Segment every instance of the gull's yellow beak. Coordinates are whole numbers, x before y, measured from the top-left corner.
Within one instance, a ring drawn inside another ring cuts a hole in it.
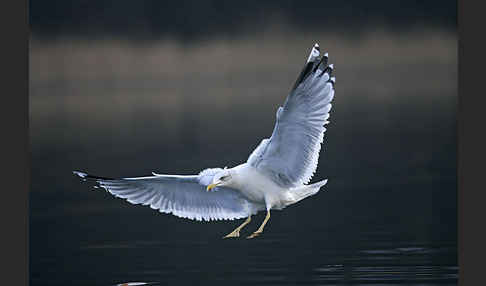
[[[209,191],[218,185],[216,184],[211,184],[207,186],[207,191]]]

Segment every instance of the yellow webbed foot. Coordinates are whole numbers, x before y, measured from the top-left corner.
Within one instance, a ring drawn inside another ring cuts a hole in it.
[[[262,232],[257,231],[253,233],[249,236],[245,238],[250,239],[251,239],[260,235]]]
[[[236,238],[240,236],[239,231],[235,231],[237,230],[234,231],[223,237],[223,239],[230,238]]]
[[[248,224],[251,220],[251,215],[249,215],[247,219],[238,227],[230,233],[227,235],[223,237],[223,239],[228,238],[232,238],[239,237],[239,233],[242,228]]]

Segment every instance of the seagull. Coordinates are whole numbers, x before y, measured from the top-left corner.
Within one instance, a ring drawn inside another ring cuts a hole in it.
[[[174,175],[160,174],[153,172],[151,176],[122,178],[110,178],[94,176],[77,170],[72,172],[83,180],[95,183],[95,187],[104,189],[116,197],[122,198],[133,204],[147,205],[162,213],[172,214],[178,217],[201,221],[247,219],[223,239],[239,237],[241,229],[250,223],[252,215],[256,215],[260,211],[266,211],[266,216],[258,229],[246,238],[253,238],[259,236],[270,218],[270,211],[283,209],[317,193],[327,182],[327,178],[315,183],[309,184],[317,168],[319,155],[331,108],[331,102],[334,96],[335,79],[332,75],[334,67],[328,63],[328,52],[321,56],[319,45],[316,43],[312,48],[303,69],[282,106],[276,111],[276,122],[271,137],[263,139],[245,162],[232,168],[209,168],[202,171],[197,175]]]

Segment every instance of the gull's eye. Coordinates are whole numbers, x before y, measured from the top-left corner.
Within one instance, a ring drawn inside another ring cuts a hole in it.
[[[219,179],[222,181],[224,181],[228,179],[230,177],[228,176],[223,176]]]

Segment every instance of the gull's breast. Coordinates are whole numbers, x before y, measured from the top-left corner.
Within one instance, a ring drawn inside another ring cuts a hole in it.
[[[280,208],[286,203],[288,190],[284,189],[259,172],[253,167],[245,163],[234,168],[236,172],[235,180],[236,180],[237,187],[247,199],[255,203],[264,204],[268,204],[273,207]]]

